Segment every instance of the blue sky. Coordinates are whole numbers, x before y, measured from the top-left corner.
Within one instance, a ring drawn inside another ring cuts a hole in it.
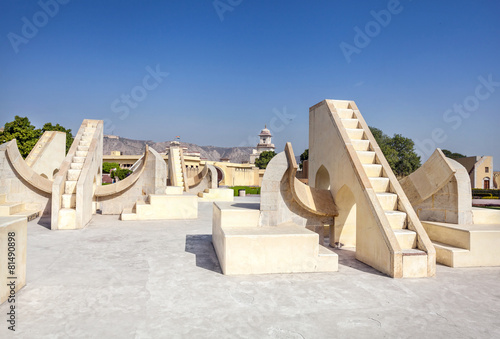
[[[57,10],[53,0],[41,0],[52,16],[45,14],[37,1],[0,1],[0,123],[12,120],[15,115],[28,116],[37,127],[46,122],[59,123],[76,131],[83,118],[104,119],[107,132],[129,138],[159,141],[173,140],[179,134],[183,141],[205,145],[228,146],[248,145],[265,124],[274,128],[274,142],[280,151],[287,141],[291,141],[297,154],[308,147],[308,108],[324,99],[344,99],[355,100],[367,122],[389,134],[400,133],[419,142],[419,149],[424,156],[435,146],[470,155],[494,155],[496,169],[500,169],[500,148],[498,142],[500,119],[500,25],[500,3],[496,1],[346,1],[252,1],[248,0],[116,1],[59,0]],[[350,46],[348,58],[341,47]],[[147,76],[157,68],[161,75]],[[455,104],[465,106],[460,114]]]

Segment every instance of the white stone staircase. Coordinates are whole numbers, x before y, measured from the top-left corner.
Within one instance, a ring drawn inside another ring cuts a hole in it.
[[[338,109],[337,111],[353,147],[356,151],[357,155],[383,209],[396,238],[403,252],[403,263],[410,261],[417,265],[421,265],[427,267],[427,256],[426,252],[417,249],[417,233],[407,228],[408,214],[398,209],[398,205],[400,197],[395,193],[385,169],[374,150],[374,146],[367,136],[366,132],[352,109]],[[405,256],[412,257],[405,260]]]
[[[64,192],[61,199],[61,208],[59,211],[59,229],[71,229],[75,228],[76,218],[76,191],[77,183],[79,178],[86,158],[88,153],[90,144],[96,130],[96,128],[91,126],[86,126],[74,156],[70,165],[70,169],[68,170],[64,187]]]
[[[0,216],[22,216],[26,217],[28,221],[30,221],[36,218],[40,215],[40,207],[38,204],[34,204],[18,202],[7,202],[7,196],[4,194],[0,194]]]
[[[175,148],[171,148],[171,154],[168,156],[172,156],[172,162],[174,166],[173,171],[175,178],[173,182],[175,182],[174,186],[184,186],[184,180],[182,167],[181,156],[180,152],[181,152],[180,148],[176,147]]]

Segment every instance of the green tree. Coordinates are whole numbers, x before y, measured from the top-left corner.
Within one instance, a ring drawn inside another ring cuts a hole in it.
[[[113,178],[117,178],[120,180],[122,180],[126,178],[132,171],[128,169],[123,169],[119,168],[114,171],[112,171],[110,175],[112,179]]]
[[[455,153],[445,149],[442,150],[442,151],[446,157],[453,159],[464,158],[468,156],[459,153]]]
[[[260,154],[259,158],[255,160],[255,164],[256,164],[258,168],[262,169],[266,169],[268,164],[275,155],[276,157],[276,153],[273,151],[265,151]]]
[[[42,128],[42,133],[46,131],[58,131],[66,133],[66,152],[67,154],[72,144],[74,139],[71,132],[71,129],[67,129],[57,123],[55,126],[50,123],[46,123]]]
[[[34,125],[33,126],[27,117],[15,116],[15,120],[11,122],[6,123],[4,127],[4,131],[0,133],[0,144],[16,139],[19,150],[21,155],[25,158],[27,157],[32,149],[35,145],[42,133],[40,129],[36,129]]]
[[[102,172],[105,173],[110,173],[111,169],[119,169],[120,167],[121,166],[117,163],[103,162],[103,167]]]
[[[309,149],[306,149],[300,156],[300,162],[299,166],[301,170],[303,167],[303,165],[304,161],[308,160],[308,157]]]
[[[407,176],[412,173],[421,166],[421,159],[416,153],[414,147],[414,142],[410,139],[405,137],[400,134],[395,134],[392,138],[385,134],[379,129],[373,127],[369,127],[373,135],[395,175],[399,177]]]
[[[420,157],[416,153],[414,149],[415,143],[409,138],[404,137],[400,134],[395,134],[391,141],[390,145],[396,152],[397,156],[397,160],[393,166],[391,166],[396,175],[400,177],[409,175],[419,168],[421,165]]]

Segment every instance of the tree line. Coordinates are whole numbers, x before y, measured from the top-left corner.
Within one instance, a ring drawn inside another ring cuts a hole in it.
[[[0,144],[8,142],[14,139],[16,139],[20,154],[25,158],[27,157],[45,131],[58,131],[66,133],[66,154],[69,150],[74,140],[71,129],[67,129],[58,124],[54,125],[51,123],[45,123],[41,129],[37,129],[34,125],[31,124],[30,120],[26,117],[15,116],[14,121],[5,123],[3,131],[0,131]]]

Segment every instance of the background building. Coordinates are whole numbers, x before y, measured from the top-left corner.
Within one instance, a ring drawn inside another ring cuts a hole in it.
[[[266,125],[265,128],[259,133],[260,140],[257,146],[256,150],[255,148],[250,156],[250,164],[254,164],[256,159],[259,157],[262,152],[267,151],[274,151],[275,149],[275,145],[271,142],[272,136],[270,130],[269,130]]]
[[[495,188],[494,180],[493,163],[493,156],[475,156],[473,157],[469,157],[454,159],[465,167],[469,174],[471,182],[472,188],[476,188],[485,189]]]

